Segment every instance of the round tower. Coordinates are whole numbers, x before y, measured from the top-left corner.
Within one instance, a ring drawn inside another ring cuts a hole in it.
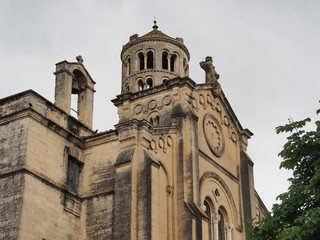
[[[121,93],[136,92],[162,84],[166,80],[177,77],[184,77],[189,75],[189,66],[188,66],[190,58],[189,51],[183,43],[183,38],[174,38],[170,37],[158,30],[158,27],[155,20],[152,31],[140,37],[136,34],[131,36],[129,41],[123,48],[121,52],[122,70],[122,84]]]

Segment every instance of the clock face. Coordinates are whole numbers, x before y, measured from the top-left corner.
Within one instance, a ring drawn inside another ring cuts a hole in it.
[[[206,114],[204,118],[203,125],[204,132],[206,140],[209,146],[209,147],[214,154],[219,157],[223,154],[224,148],[224,139],[221,127],[219,123],[214,116],[210,114]]]

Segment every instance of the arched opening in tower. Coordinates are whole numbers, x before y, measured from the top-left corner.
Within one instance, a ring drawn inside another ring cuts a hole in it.
[[[153,87],[153,80],[150,78],[148,78],[146,82],[147,84],[147,88],[149,88]]]
[[[142,70],[145,68],[144,65],[144,57],[143,53],[140,52],[138,55],[139,61],[139,69]]]
[[[153,63],[153,52],[151,51],[150,50],[147,54],[147,69],[151,69],[154,68]]]
[[[142,80],[139,80],[138,83],[138,91],[140,91],[144,89],[144,85]]]
[[[162,69],[168,69],[168,53],[167,52],[163,52],[162,55]]]
[[[130,75],[131,73],[131,60],[130,56],[127,60],[127,75]]]
[[[79,95],[83,90],[83,86],[85,85],[86,81],[86,79],[83,73],[79,70],[75,69],[73,72],[72,86],[71,93],[72,94],[71,101],[71,115],[77,118],[78,117],[79,109],[79,102],[81,99],[80,100]]]
[[[175,62],[177,58],[177,55],[173,54],[170,59],[170,69],[173,73],[175,70]]]

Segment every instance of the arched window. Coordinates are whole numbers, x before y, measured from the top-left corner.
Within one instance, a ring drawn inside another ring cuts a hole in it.
[[[142,80],[140,80],[137,82],[138,86],[138,91],[140,91],[144,89],[144,85]]]
[[[150,78],[148,78],[146,82],[147,84],[147,88],[149,88],[153,87],[153,80]]]
[[[213,235],[212,230],[211,222],[212,214],[212,210],[208,201],[209,200],[205,200],[204,203],[205,208],[205,212],[208,217],[208,222],[207,226],[208,230],[208,239],[211,240],[213,239],[212,236]]]
[[[188,76],[189,72],[189,67],[186,59],[183,59],[183,64],[184,72],[185,76]]]
[[[153,125],[158,126],[159,126],[160,120],[159,116],[156,116],[155,120],[155,124]]]
[[[168,69],[168,53],[167,52],[163,52],[162,55],[162,69]]]
[[[225,226],[225,219],[224,215],[220,209],[218,212],[218,213],[220,217],[220,219],[218,223],[218,237],[219,235],[218,239],[220,240],[224,240],[226,239]]]
[[[154,117],[150,117],[149,122],[150,120],[150,122],[154,127],[158,127],[159,125],[160,119],[158,115],[157,116],[153,118]]]
[[[170,59],[170,69],[173,73],[175,70],[175,62],[177,58],[177,55],[175,54],[173,54]]]
[[[141,51],[138,55],[139,61],[139,69],[142,70],[145,68],[144,59],[144,55]]]
[[[162,83],[164,83],[170,79],[168,77],[164,77],[163,79],[162,77]]]
[[[127,60],[127,75],[130,75],[131,73],[131,60],[130,56]]]
[[[153,64],[154,66],[153,59],[153,53],[152,51],[148,51],[147,54],[147,69],[152,69],[154,68]]]

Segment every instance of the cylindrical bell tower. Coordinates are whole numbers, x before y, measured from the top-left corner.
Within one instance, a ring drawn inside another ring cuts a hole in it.
[[[189,75],[189,63],[190,57],[188,49],[184,46],[182,38],[172,38],[158,30],[158,27],[155,20],[152,31],[140,37],[136,34],[131,36],[129,41],[123,48],[121,52],[122,68],[122,87],[121,93],[136,92],[162,84],[166,80],[177,77],[184,77]]]

